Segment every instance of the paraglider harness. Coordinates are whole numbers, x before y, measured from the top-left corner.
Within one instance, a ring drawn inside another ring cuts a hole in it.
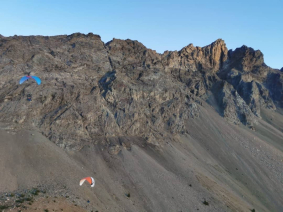
[[[27,101],[32,101],[32,95],[31,94],[27,94]]]

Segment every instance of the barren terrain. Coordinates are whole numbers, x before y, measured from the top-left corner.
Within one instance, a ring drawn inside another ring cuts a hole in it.
[[[235,50],[228,50],[224,41],[220,39],[205,47],[195,47],[191,44],[181,50],[159,54],[136,41],[114,39],[108,43],[103,43],[98,35],[77,33],[67,36],[17,36],[0,38],[0,74],[2,79],[0,85],[0,211],[131,211],[283,211],[282,193],[283,189],[283,101],[282,72],[268,67],[264,62],[261,51],[243,46]],[[26,74],[35,75],[41,78],[43,84],[39,85],[30,80],[20,85],[18,80]],[[93,189],[87,183],[79,187],[79,179],[92,175],[97,182]],[[34,99],[30,102],[26,100],[26,94],[32,94]]]

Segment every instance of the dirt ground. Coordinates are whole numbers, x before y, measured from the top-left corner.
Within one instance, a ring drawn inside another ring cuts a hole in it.
[[[8,197],[12,193],[39,186],[44,186],[46,193],[35,197],[31,206],[25,201],[23,211],[63,211],[121,211],[223,211],[250,211],[254,209],[258,211],[283,211],[282,195],[283,189],[283,155],[282,151],[283,135],[280,123],[283,117],[280,113],[274,112],[272,123],[266,114],[253,131],[243,126],[236,126],[227,122],[215,112],[211,106],[204,105],[199,118],[189,120],[187,124],[188,135],[175,136],[177,141],[165,142],[159,146],[145,145],[134,145],[129,149],[124,148],[117,154],[110,154],[108,149],[98,144],[90,143],[77,152],[65,151],[51,142],[35,130],[19,132],[14,134],[6,130],[0,130],[0,193],[2,193],[1,206],[5,205]],[[86,184],[79,186],[79,180],[87,176],[94,176],[97,185],[93,188]],[[2,211],[18,211],[11,207]]]
[[[32,203],[25,203],[23,204],[19,207],[15,207],[8,210],[7,211],[15,212],[22,211],[22,212],[27,211],[33,212],[37,211],[46,211],[44,212],[50,211],[59,212],[63,211],[70,212],[85,212],[86,210],[81,208],[75,204],[70,203],[64,198],[38,198]]]

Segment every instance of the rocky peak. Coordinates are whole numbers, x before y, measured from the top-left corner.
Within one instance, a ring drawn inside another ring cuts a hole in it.
[[[96,41],[101,41],[101,37],[99,35],[95,35],[92,33],[88,33],[87,35],[80,33],[73,33],[73,34],[66,36],[67,37],[62,39],[65,40],[69,42],[73,42],[80,41],[85,42],[89,40],[94,40],[92,41],[98,40]]]
[[[230,50],[229,53],[229,58],[231,61],[231,65],[238,69],[238,70],[246,72],[250,72],[254,70],[259,67],[264,65],[264,60],[262,52],[259,50],[255,50],[252,48],[251,48],[244,45],[242,47],[234,49],[236,50],[234,51]]]
[[[135,69],[139,66],[143,67],[145,65],[145,61],[147,57],[146,53],[148,50],[142,43],[128,39],[126,40],[116,39],[114,38],[113,40],[109,42],[105,45],[109,53],[109,58],[113,67],[113,69],[117,69],[121,71],[124,69],[123,71],[129,70]]]
[[[206,57],[208,57],[211,65],[213,68],[213,69],[218,71],[221,67],[222,68],[223,63],[228,59],[228,50],[224,41],[225,40],[219,39],[209,45],[203,48],[206,54]]]
[[[74,33],[70,35],[69,35],[66,37],[72,38],[81,37],[85,38],[89,37],[93,37],[101,39],[102,38],[98,35],[96,35],[90,32],[91,33],[85,34],[81,33],[77,32],[79,33]]]
[[[196,71],[207,71],[216,72],[222,67],[223,63],[227,60],[228,56],[228,51],[225,43],[221,38],[209,45],[204,47],[195,47],[192,43],[181,49],[178,53],[177,51],[169,52],[167,51],[163,53],[164,65],[173,68],[177,68],[184,69],[195,72]]]

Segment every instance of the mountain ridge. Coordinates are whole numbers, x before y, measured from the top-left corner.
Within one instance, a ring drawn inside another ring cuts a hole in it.
[[[0,61],[3,80],[0,88],[10,88],[1,90],[1,120],[16,123],[28,123],[43,130],[43,133],[56,143],[63,139],[55,126],[60,122],[58,127],[65,131],[64,115],[76,122],[77,135],[70,134],[78,140],[88,140],[100,135],[111,136],[138,136],[149,141],[185,132],[184,127],[184,121],[190,118],[197,117],[201,102],[214,98],[220,110],[219,114],[235,124],[243,123],[253,129],[260,115],[260,107],[276,110],[276,105],[282,105],[282,72],[272,69],[265,65],[262,52],[243,46],[234,50],[228,50],[224,41],[219,39],[209,45],[202,47],[195,47],[191,44],[178,51],[166,51],[162,54],[147,48],[138,41],[114,39],[104,44],[99,35],[75,33],[70,35],[48,36],[21,36],[5,37],[0,39],[1,54]],[[33,84],[18,85],[15,81],[11,81],[11,73],[19,77],[29,73],[42,76],[44,84],[38,87]],[[36,121],[29,118],[26,109],[16,115],[12,112],[20,105],[33,108],[35,116]],[[88,100],[96,105],[101,112],[95,115],[89,106],[83,106],[83,102]],[[28,92],[32,93],[37,92],[34,96],[32,105],[27,106],[24,97]],[[95,122],[91,121],[88,116],[103,124],[95,127]],[[99,104],[93,102],[92,94],[96,100],[103,103]],[[46,110],[45,104],[50,108]],[[46,87],[49,82],[51,87]]]
[[[114,39],[107,43],[102,42],[99,35],[75,33],[74,34],[50,37],[46,36],[17,36],[0,38],[0,131],[2,138],[0,142],[1,181],[0,188],[0,200],[14,202],[5,192],[39,186],[44,182],[46,194],[42,193],[39,201],[44,202],[49,195],[55,200],[58,195],[62,196],[62,201],[76,208],[76,204],[86,210],[113,211],[184,211],[189,209],[204,211],[281,211],[283,207],[281,198],[283,177],[282,173],[283,91],[283,74],[280,70],[272,69],[265,64],[261,52],[245,46],[229,51],[224,41],[220,39],[205,47],[195,47],[191,44],[178,51],[165,51],[162,55],[148,48],[138,41]],[[78,181],[86,175],[93,176],[97,183],[92,191],[87,186],[79,187]],[[39,76],[43,82],[39,85],[31,80],[19,84],[20,77],[28,74]],[[32,94],[32,101],[27,101],[27,94]],[[53,202],[48,200],[49,206],[54,208]],[[26,203],[26,207],[35,207]]]

